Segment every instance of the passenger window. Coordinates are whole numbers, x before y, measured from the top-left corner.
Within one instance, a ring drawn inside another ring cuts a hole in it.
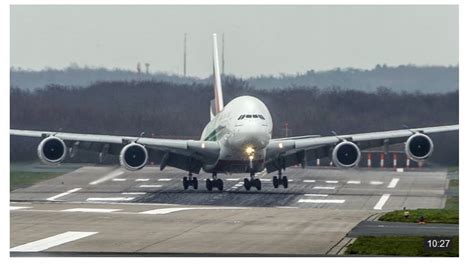
[[[253,115],[253,118],[258,118],[258,115]]]
[[[244,117],[248,118],[252,118],[252,115],[247,115]]]

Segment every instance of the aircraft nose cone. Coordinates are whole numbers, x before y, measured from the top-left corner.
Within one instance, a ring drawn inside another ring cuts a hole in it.
[[[251,126],[247,126],[243,127],[237,131],[232,137],[230,141],[231,145],[237,148],[243,148],[241,147],[251,146],[257,150],[263,149],[268,145],[270,138],[269,134],[265,130],[257,126],[253,125]]]

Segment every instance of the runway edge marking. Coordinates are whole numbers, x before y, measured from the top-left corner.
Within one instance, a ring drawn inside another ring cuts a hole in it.
[[[41,251],[63,244],[70,242],[87,237],[98,233],[96,232],[73,232],[70,231],[53,236],[35,241],[11,248],[9,252],[37,252]]]
[[[390,198],[390,194],[383,194],[377,203],[374,207],[373,209],[378,210],[382,210],[382,209],[384,205],[388,200]]]
[[[83,188],[76,188],[69,190],[63,193],[61,193],[57,195],[47,198],[48,201],[52,201],[56,200],[56,199],[67,195],[78,191],[82,189]]]
[[[393,178],[390,182],[388,186],[386,187],[389,188],[395,188],[400,179],[398,178]]]

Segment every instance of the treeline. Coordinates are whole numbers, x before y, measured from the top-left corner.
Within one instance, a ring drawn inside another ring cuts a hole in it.
[[[402,92],[443,93],[457,90],[459,82],[458,75],[459,70],[458,66],[425,66],[403,65],[392,67],[384,65],[376,65],[373,69],[367,70],[348,68],[323,71],[310,70],[301,74],[282,74],[278,76],[261,76],[244,79],[248,84],[256,89],[264,89],[268,90],[294,88],[310,88],[316,86],[324,89],[334,87],[339,87],[346,90],[357,90],[371,92],[375,92],[378,87],[386,87],[395,92]],[[212,78],[185,77],[177,74],[157,72],[148,74],[144,73],[139,74],[134,71],[118,69],[94,68],[87,67],[83,68],[74,65],[64,69],[46,69],[39,71],[33,71],[16,68],[12,68],[10,72],[11,86],[26,89],[32,89],[43,88],[49,85],[76,86],[85,87],[100,81],[138,81],[169,82],[180,84],[195,84],[210,85]],[[227,75],[223,78],[235,78],[231,75]]]
[[[11,128],[24,129],[137,136],[144,131],[147,136],[157,136],[177,138],[199,138],[202,130],[209,120],[210,99],[214,96],[212,86],[204,84],[182,84],[149,81],[133,82],[101,82],[85,87],[61,86],[49,86],[43,89],[29,90],[11,88]],[[237,79],[227,78],[223,85],[225,102],[229,102],[233,98],[243,95],[251,95],[260,98],[268,107],[272,115],[274,124],[273,137],[283,137],[285,133],[284,126],[288,123],[288,134],[294,136],[308,134],[330,135],[332,130],[339,134],[397,129],[401,129],[405,126],[414,127],[444,125],[458,123],[458,91],[439,94],[405,93],[397,93],[385,88],[380,88],[374,92],[367,92],[334,88],[330,89],[320,89],[316,87],[294,88],[290,90],[262,90],[254,89],[245,82]],[[436,146],[432,161],[442,164],[458,164],[458,136],[456,132],[442,135],[433,136]],[[12,137],[11,146],[11,154],[12,160],[34,159],[37,140],[29,140]]]

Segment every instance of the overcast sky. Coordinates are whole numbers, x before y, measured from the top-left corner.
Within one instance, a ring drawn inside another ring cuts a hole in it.
[[[188,36],[187,75],[203,77],[211,74],[212,33],[225,34],[225,72],[245,77],[263,74],[301,73],[310,69],[321,70],[350,67],[370,69],[377,64],[397,65],[404,64],[431,65],[458,65],[458,6],[453,6],[11,6],[11,66],[41,70],[45,67],[62,68],[74,62],[80,65],[99,66],[110,68],[136,69],[137,62],[150,62],[152,71],[183,72],[183,38],[185,31]]]

